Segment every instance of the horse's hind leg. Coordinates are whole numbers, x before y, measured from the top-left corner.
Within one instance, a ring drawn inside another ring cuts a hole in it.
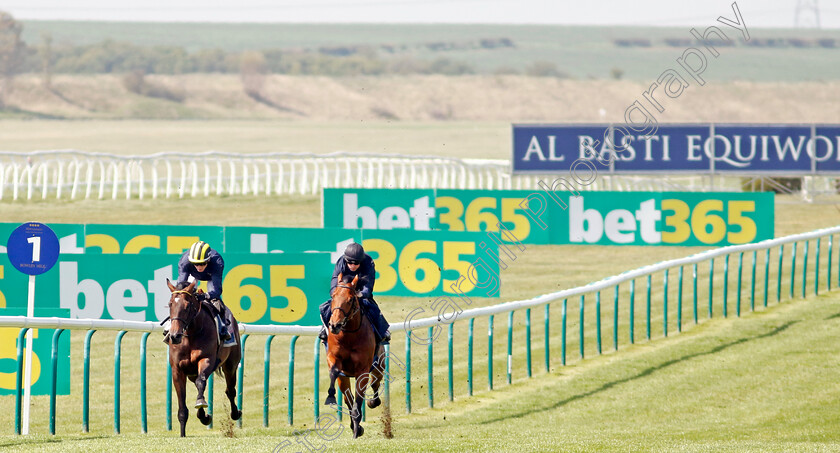
[[[377,407],[381,404],[381,400],[379,396],[379,389],[384,375],[385,363],[385,359],[384,348],[380,344],[376,351],[378,358],[376,363],[369,374],[370,377],[369,382],[369,386],[371,386],[373,391],[373,398],[368,401],[367,406],[372,409]]]
[[[204,409],[208,406],[204,396],[205,389],[207,380],[212,372],[212,364],[211,360],[216,358],[204,358],[199,361],[198,366],[198,374],[195,381],[196,388],[198,393],[195,406],[198,410],[197,415],[201,423],[205,425],[209,425],[212,419],[212,415],[206,414]]]
[[[235,402],[237,378],[236,373],[239,363],[237,362],[232,362],[229,358],[223,366],[223,370],[226,382],[226,388],[225,393],[229,400],[231,407],[230,417],[234,420],[239,420],[242,414],[242,413],[238,408]]]

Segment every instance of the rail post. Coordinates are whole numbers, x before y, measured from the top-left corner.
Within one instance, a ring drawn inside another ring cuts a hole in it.
[[[770,250],[768,247],[765,251],[765,259],[764,282],[764,291],[763,302],[765,309],[768,305],[769,270],[770,264]]]
[[[723,314],[724,318],[728,317],[728,303],[727,305],[728,297],[728,279],[729,257],[729,253],[725,257],[724,270],[723,293]]]
[[[244,415],[243,407],[244,377],[245,347],[249,334],[241,335],[240,341],[241,345],[241,354],[240,363],[237,372],[237,381],[238,385],[237,398],[237,404],[238,408],[243,414],[237,422],[239,428],[243,427],[242,426]]]
[[[792,246],[791,261],[790,285],[789,292],[790,299],[793,299],[794,293],[795,280],[796,260],[796,256],[797,242],[794,242]]]
[[[564,367],[566,365],[567,329],[567,299],[564,299],[562,309],[562,326],[561,339],[562,337],[561,346],[561,363]]]
[[[269,396],[270,374],[270,367],[271,343],[275,336],[276,335],[269,335],[266,340],[264,348],[264,362],[263,403],[263,427],[269,427]]]
[[[314,343],[314,364],[313,392],[314,420],[316,424],[320,416],[319,412],[320,408],[319,403],[320,398],[319,393],[320,380],[319,376],[320,358],[320,353],[321,341],[317,336]],[[388,377],[387,374],[384,378],[385,392],[388,393]]]
[[[596,294],[596,335],[598,355],[602,354],[602,347],[601,324],[601,294],[599,290]]]
[[[529,378],[532,377],[532,365],[531,342],[531,308],[526,309],[526,357],[527,375]]]
[[[90,371],[90,342],[95,330],[89,330],[85,337],[83,349],[83,398],[82,405],[83,433],[89,433],[89,393]]]
[[[468,386],[468,392],[469,396],[473,396],[473,355],[474,333],[474,324],[475,318],[469,318],[468,343],[468,366],[467,370],[468,374],[467,380]]]
[[[806,240],[804,245],[803,262],[802,280],[801,291],[801,297],[805,299],[807,280],[808,254],[810,241]]]
[[[512,379],[512,336],[513,328],[512,330],[513,320],[513,310],[508,313],[508,324],[507,347],[506,361],[507,379],[507,383],[511,385]]]
[[[427,346],[427,378],[428,396],[428,400],[429,408],[434,408],[433,380],[433,361],[434,327],[428,327],[428,334],[429,342]]]
[[[147,405],[146,401],[147,393],[147,382],[146,378],[147,360],[147,340],[151,332],[144,332],[141,338],[140,345],[140,408],[141,430],[144,434],[148,432],[147,415]]]
[[[668,336],[668,283],[669,269],[665,269],[663,279],[663,336],[666,337]]]
[[[755,300],[755,282],[757,254],[756,250],[753,251],[751,274],[751,289],[750,310],[754,312]]]
[[[407,413],[411,414],[411,341],[411,332],[406,330],[406,345],[405,349],[406,355],[406,376],[405,380],[406,390],[406,407]]]
[[[697,267],[698,269],[697,263],[694,263],[692,267],[692,276],[693,284],[692,282],[693,294],[693,315],[694,325],[698,324],[698,288],[697,284],[698,278]]]
[[[646,337],[648,341],[651,339],[651,276],[649,273],[646,280]]]
[[[713,287],[714,277],[714,258],[710,258],[709,283],[708,306],[708,317],[711,319],[713,316],[713,292],[714,285]]]
[[[60,337],[64,330],[62,329],[56,329],[52,338],[51,361],[51,366],[52,374],[51,378],[50,397],[49,431],[51,435],[55,435],[56,404],[57,390],[58,358],[58,342]]]
[[[619,299],[619,285],[616,285],[614,289],[614,302],[613,325],[613,342],[614,350],[617,351],[618,349],[618,321]]]
[[[121,351],[121,341],[123,337],[128,331],[119,331],[115,340],[115,350],[114,381],[114,426],[116,435],[120,433],[120,373]]]
[[[818,295],[819,282],[820,266],[820,253],[821,243],[820,238],[816,238],[815,262],[815,278],[814,291],[815,295]]]
[[[550,304],[546,304],[544,308],[544,333],[545,365],[545,371],[548,372],[550,371],[550,333],[549,329],[550,325],[549,318],[549,310]]]
[[[585,299],[585,295],[580,295],[579,320],[579,342],[580,358],[583,359],[585,354],[584,343],[584,319]]]
[[[630,282],[629,310],[629,318],[628,322],[629,326],[629,338],[630,344],[634,344],[634,334],[635,312],[635,279],[631,279]]]
[[[453,367],[453,338],[454,322],[448,324],[448,385],[449,401],[453,401],[454,399]]]
[[[743,255],[743,251],[739,253],[738,266],[737,286],[736,309],[736,316],[740,318],[741,308],[741,300],[742,278]]]
[[[488,384],[489,390],[493,390],[493,327],[494,315],[489,315],[488,334]]]
[[[782,278],[783,259],[784,253],[784,244],[781,244],[779,248],[778,270],[777,275],[777,303],[780,303],[781,284]]]
[[[17,341],[17,362],[16,385],[16,397],[15,420],[15,434],[20,436],[21,432],[22,395],[23,394],[24,354],[25,336],[30,329],[31,328],[25,327],[20,329]]]
[[[289,354],[289,369],[288,392],[288,416],[289,426],[293,425],[294,393],[294,371],[295,349],[296,340],[300,337],[296,335],[291,338]]]
[[[681,333],[682,318],[683,296],[683,278],[684,270],[683,266],[680,266],[678,276],[678,294],[677,325],[677,331]]]

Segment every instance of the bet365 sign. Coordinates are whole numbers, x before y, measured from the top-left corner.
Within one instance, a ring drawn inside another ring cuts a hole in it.
[[[411,189],[407,190],[361,189],[325,189],[323,196],[324,227],[375,229],[396,229],[466,231],[505,231],[502,237],[532,244],[668,245],[715,246],[756,242],[774,237],[774,197],[772,193],[616,192],[590,191],[573,195],[569,192],[545,190],[511,190],[503,191]]]

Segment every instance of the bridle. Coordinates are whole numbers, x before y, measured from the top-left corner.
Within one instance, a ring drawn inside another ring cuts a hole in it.
[[[195,319],[201,310],[200,303],[198,307],[189,319],[186,319],[178,317],[170,317],[169,320],[172,321],[177,320],[182,323],[181,331],[179,333],[186,337],[187,335],[187,331],[190,325]],[[197,301],[197,299],[194,299],[194,294],[188,291],[184,290],[178,290],[170,292],[172,295],[179,294],[185,294],[192,297],[193,299]],[[189,298],[185,298],[187,302],[188,306],[188,310],[193,305]]]
[[[345,316],[336,326],[339,330],[348,333],[352,333],[358,331],[361,327],[362,323],[360,318],[359,326],[353,330],[346,330],[347,322],[361,310],[361,306],[358,302],[358,298],[355,288],[344,284],[338,284],[336,288],[343,288],[351,290],[352,297],[351,298],[352,303],[349,315],[340,307],[332,308],[332,311],[339,310]]]

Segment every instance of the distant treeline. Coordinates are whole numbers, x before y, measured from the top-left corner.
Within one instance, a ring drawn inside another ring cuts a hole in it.
[[[161,46],[147,47],[109,40],[97,44],[81,46],[54,46],[48,39],[38,45],[27,44],[21,72],[39,72],[43,70],[47,61],[53,73],[85,74],[96,73],[124,73],[140,71],[146,74],[218,73],[240,73],[243,58],[253,58],[254,51],[242,52],[228,52],[218,49],[212,49],[188,52],[184,48],[175,46]],[[513,47],[513,42],[506,38],[493,39],[483,39],[473,42],[434,42],[404,46],[337,46],[312,49],[279,49],[255,51],[263,56],[263,67],[266,72],[293,75],[324,75],[333,76],[399,74],[438,74],[451,75],[470,74],[476,72],[471,65],[445,57],[423,59],[408,55],[411,51],[420,48],[435,52],[441,52],[471,48],[491,49]],[[382,58],[379,54],[386,54],[388,58]]]
[[[840,48],[840,40],[832,38],[811,39],[795,38],[753,38],[748,41],[741,39],[737,41],[733,40],[715,39],[707,39],[701,42],[691,38],[665,38],[662,42],[666,45],[672,47],[689,47],[699,45],[705,45],[719,47],[744,46],[757,47],[772,47],[776,48],[783,47],[810,48],[818,47],[823,48]],[[613,40],[613,44],[618,47],[650,47],[654,46],[654,42],[649,39],[643,38],[621,38]]]

